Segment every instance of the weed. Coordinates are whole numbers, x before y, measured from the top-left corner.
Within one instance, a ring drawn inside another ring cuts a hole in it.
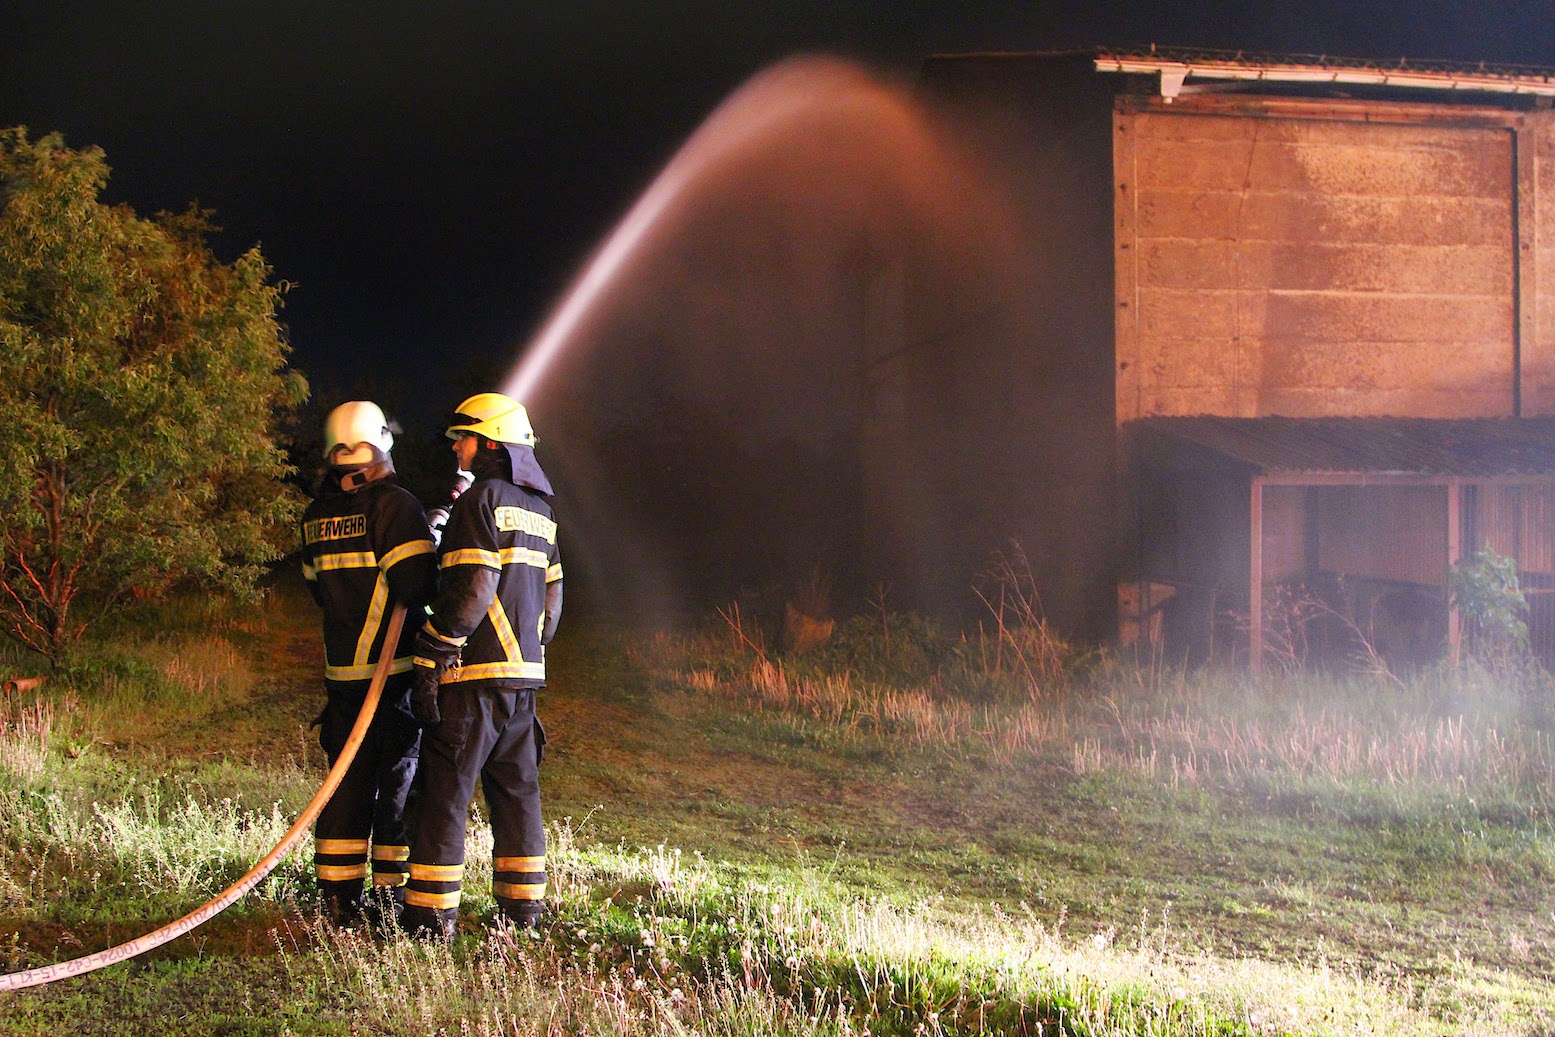
[[[47,759],[47,751],[54,725],[56,709],[51,700],[19,695],[0,698],[0,771],[23,783],[34,783],[43,774]]]
[[[996,677],[1003,675],[1007,666],[1024,680],[1033,700],[1040,700],[1055,684],[1062,684],[1076,658],[1073,648],[1053,634],[1046,621],[1029,563],[1021,546],[1012,543],[1009,553],[996,553],[988,572],[974,590],[991,614],[995,625],[994,647],[991,661],[986,651],[980,653],[980,663]]]

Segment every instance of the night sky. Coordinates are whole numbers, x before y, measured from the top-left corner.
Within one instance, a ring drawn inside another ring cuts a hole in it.
[[[216,212],[218,253],[227,260],[257,242],[280,278],[292,283],[283,314],[297,365],[326,400],[364,381],[422,425],[433,426],[467,388],[496,387],[581,266],[687,137],[741,83],[779,59],[804,52],[842,56],[909,83],[928,54],[1151,43],[1268,52],[1555,65],[1555,7],[1532,0],[1151,4],[801,0],[770,4],[687,2],[326,2],[80,3],[13,0],[0,17],[0,121],[105,149],[112,172],[108,196],[146,214],[195,202]],[[437,430],[419,428],[417,441],[432,442]]]
[[[147,213],[197,202],[215,210],[225,259],[257,241],[279,276],[295,284],[284,309],[297,365],[320,383],[346,383],[361,366],[385,363],[420,378],[473,357],[515,357],[579,266],[678,146],[725,96],[769,63],[797,52],[836,53],[910,79],[926,54],[975,50],[1019,51],[1100,44],[1159,43],[1268,51],[1555,64],[1555,19],[1547,2],[1121,4],[802,0],[778,4],[664,2],[314,3],[67,3],[19,0],[0,19],[0,119],[105,149],[113,170],[109,195]]]

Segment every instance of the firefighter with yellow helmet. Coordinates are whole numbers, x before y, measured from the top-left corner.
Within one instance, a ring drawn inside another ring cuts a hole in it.
[[[474,483],[454,501],[439,547],[440,587],[429,618],[415,638],[412,709],[425,726],[402,927],[414,935],[446,939],[452,935],[462,888],[467,817],[477,778],[482,782],[493,831],[493,893],[503,915],[520,926],[537,925],[543,913],[547,879],[538,769],[545,737],[535,712],[536,693],[545,683],[544,648],[555,632],[561,609],[562,573],[550,484],[534,453],[535,437],[524,406],[502,393],[481,393],[462,402],[447,432],[461,468],[474,474]]]
[[[325,422],[324,466],[314,498],[302,518],[303,575],[324,616],[326,704],[318,719],[321,743],[332,767],[348,739],[368,689],[395,602],[420,612],[436,591],[436,549],[420,502],[396,482],[391,454],[393,437],[381,408],[368,401],[352,401],[333,409]],[[421,731],[410,711],[413,627],[407,627],[393,651],[392,669],[367,736],[337,790],[318,817],[315,828],[315,872],[325,911],[336,924],[350,925],[362,919],[364,883],[370,874],[378,906],[391,921],[403,896],[409,850],[404,813],[417,762]]]

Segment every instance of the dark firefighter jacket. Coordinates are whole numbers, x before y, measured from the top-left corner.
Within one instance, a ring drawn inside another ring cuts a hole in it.
[[[550,488],[539,469],[529,448],[496,444],[473,464],[474,484],[455,501],[440,546],[440,591],[425,629],[429,636],[459,651],[459,663],[442,674],[442,685],[482,682],[494,687],[533,688],[545,685],[544,643],[550,640],[559,615],[562,573],[554,514],[544,492]]]
[[[341,487],[341,473],[330,472],[302,519],[304,578],[323,610],[327,681],[337,683],[371,679],[393,603],[404,603],[415,615],[408,617],[395,654],[392,673],[409,672],[417,618],[436,590],[436,554],[420,502],[389,475],[374,479],[351,493]]]

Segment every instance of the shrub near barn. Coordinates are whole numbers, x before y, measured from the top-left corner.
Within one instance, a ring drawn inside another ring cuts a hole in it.
[[[228,265],[215,258],[206,240],[213,228],[199,209],[147,219],[99,200],[109,172],[101,150],[68,150],[57,134],[31,141],[24,127],[0,132],[0,597],[0,630],[56,662],[92,621],[133,596],[154,595],[183,580],[198,580],[239,593],[252,591],[265,563],[277,557],[300,505],[296,494],[279,480],[288,470],[274,433],[275,416],[306,398],[306,382],[286,366],[287,347],[276,314],[282,290],[256,247]]]

